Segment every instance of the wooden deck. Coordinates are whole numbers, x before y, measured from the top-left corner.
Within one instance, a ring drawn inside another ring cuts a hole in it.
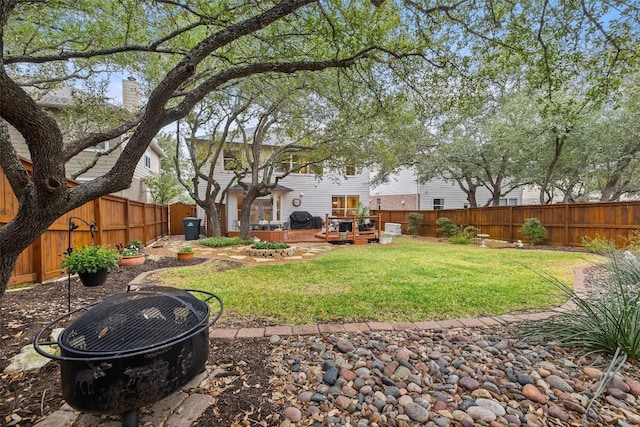
[[[365,245],[373,242],[377,242],[379,238],[379,233],[375,230],[367,230],[351,232],[329,232],[328,235],[322,229],[320,232],[315,234],[315,237],[330,243],[349,243],[357,245]]]
[[[322,243],[327,240],[315,236],[323,230],[319,229],[304,229],[302,230],[290,230],[285,235],[285,232],[281,230],[250,230],[250,237],[257,237],[262,241],[296,243]],[[228,231],[228,237],[237,237],[240,233],[237,231]]]
[[[338,244],[349,243],[357,245],[365,245],[372,242],[378,242],[381,233],[379,216],[358,216],[340,217],[327,215],[324,222],[329,225],[330,221],[346,222],[351,223],[351,231],[341,232],[337,230],[334,231],[335,227],[331,227],[328,235],[324,228],[320,229],[291,229],[286,233],[282,230],[278,229],[274,230],[250,230],[250,237],[259,239],[262,241],[296,243],[333,243]],[[357,221],[365,219],[371,220],[375,226],[369,230],[358,230]],[[227,236],[232,237],[239,236],[239,231],[229,231]]]

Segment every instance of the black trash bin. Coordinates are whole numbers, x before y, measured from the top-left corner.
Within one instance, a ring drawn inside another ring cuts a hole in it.
[[[193,217],[188,217],[184,218],[183,217],[183,221],[185,240],[198,240],[200,232],[200,225],[201,219]]]

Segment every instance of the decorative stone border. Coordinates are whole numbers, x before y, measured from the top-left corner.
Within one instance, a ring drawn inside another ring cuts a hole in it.
[[[247,255],[255,257],[274,258],[279,258],[291,256],[295,255],[296,251],[296,247],[292,246],[284,249],[255,249],[250,247],[246,248]]]

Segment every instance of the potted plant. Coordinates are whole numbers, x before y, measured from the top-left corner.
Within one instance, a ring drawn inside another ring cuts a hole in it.
[[[119,262],[118,260],[120,266],[127,266],[140,265],[144,263],[145,259],[145,254],[140,252],[138,248],[134,246],[131,247],[127,246],[119,251]]]
[[[128,243],[127,244],[125,248],[136,249],[138,253],[145,253],[145,248],[143,244],[140,240],[133,240]]]
[[[357,216],[359,217],[357,221],[358,229],[361,230],[368,229],[370,221],[367,219],[361,218],[364,217],[369,216],[370,212],[370,208],[362,203],[358,201],[357,210]]]
[[[185,246],[181,248],[177,254],[178,260],[189,260],[193,258],[194,254],[194,249],[190,246]]]
[[[102,245],[88,245],[80,248],[72,249],[66,254],[62,262],[63,269],[69,274],[78,274],[82,282],[86,286],[96,286],[101,285],[105,282],[108,272],[112,269],[118,266],[118,253],[115,249]]]

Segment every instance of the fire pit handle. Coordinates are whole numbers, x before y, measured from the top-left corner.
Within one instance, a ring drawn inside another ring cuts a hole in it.
[[[50,353],[44,350],[42,347],[49,347],[50,348],[58,345],[57,341],[41,341],[42,335],[46,332],[44,331],[52,330],[53,326],[62,321],[63,319],[71,317],[74,314],[81,311],[88,311],[92,307],[99,303],[97,302],[86,306],[82,307],[69,312],[57,318],[49,323],[42,329],[38,333],[34,339],[34,348],[36,352],[45,357],[58,360],[63,360],[64,358],[55,354],[56,353]]]
[[[212,300],[216,300],[219,306],[219,309],[217,313],[213,318],[207,325],[207,328],[211,326],[221,317],[223,309],[223,303],[221,299],[216,295],[210,292],[194,289],[183,289],[186,291],[192,293],[198,293],[208,296],[202,301],[208,303]]]

